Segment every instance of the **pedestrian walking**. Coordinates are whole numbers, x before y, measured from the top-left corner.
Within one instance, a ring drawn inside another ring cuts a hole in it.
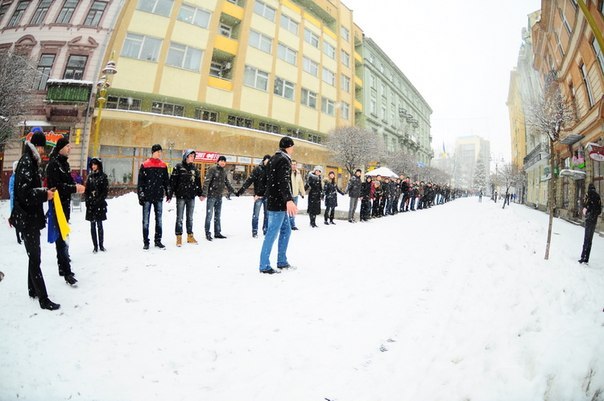
[[[316,216],[321,214],[321,201],[323,197],[323,191],[321,179],[321,175],[323,170],[321,166],[315,166],[312,172],[308,175],[307,180],[305,185],[305,189],[308,193],[308,205],[307,212],[309,216],[311,227],[316,228]]]
[[[175,224],[176,246],[181,248],[182,244],[183,224],[183,216],[186,210],[186,220],[187,242],[189,244],[197,245],[198,243],[194,236],[193,227],[193,222],[195,203],[195,196],[202,200],[202,193],[200,173],[198,168],[193,164],[197,153],[192,149],[188,149],[183,152],[182,162],[177,164],[172,171],[170,178],[170,186],[172,195],[176,198],[176,220]]]
[[[261,208],[263,215],[263,222],[262,229],[264,236],[266,233],[268,222],[265,193],[266,187],[266,166],[271,157],[271,156],[267,154],[263,158],[260,164],[253,170],[251,175],[247,178],[240,189],[236,192],[236,196],[241,196],[248,187],[253,184],[254,188],[254,201],[252,219],[252,237],[257,239],[258,233],[258,222]]]
[[[205,229],[206,239],[211,242],[213,238],[210,231],[212,217],[214,217],[214,238],[223,239],[228,238],[222,234],[221,227],[221,210],[223,194],[226,186],[229,195],[236,192],[228,179],[225,167],[227,163],[225,155],[218,158],[217,164],[208,170],[204,182],[202,200],[207,198],[206,210]]]
[[[324,224],[327,225],[331,224],[335,225],[334,219],[335,215],[335,209],[337,206],[337,194],[339,193],[343,195],[344,193],[337,185],[335,178],[335,174],[332,170],[328,175],[328,179],[324,183],[324,195],[325,203]]]
[[[86,188],[84,194],[85,198],[86,212],[85,220],[90,221],[90,228],[93,247],[93,253],[97,253],[100,248],[100,252],[105,252],[104,241],[104,235],[103,222],[107,217],[107,204],[106,200],[109,186],[107,176],[103,171],[103,167],[101,159],[97,158],[93,158],[90,163],[90,173],[86,180]]]
[[[291,156],[294,150],[294,141],[287,136],[280,139],[279,149],[267,164],[267,184],[266,189],[268,222],[268,226],[261,250],[259,269],[261,273],[268,274],[280,273],[281,269],[291,268],[287,258],[287,252],[291,230],[291,225],[288,217],[296,214],[298,210],[293,201],[291,175]],[[277,271],[270,266],[270,253],[278,235]]]
[[[350,179],[344,192],[348,195],[350,200],[349,203],[348,220],[351,224],[355,222],[355,214],[358,203],[358,200],[361,195],[361,185],[362,187],[361,176],[362,172],[361,169],[356,169],[355,173]]]
[[[158,248],[164,250],[165,246],[162,242],[162,221],[163,203],[164,195],[169,203],[172,197],[167,166],[165,162],[161,160],[162,148],[160,144],[154,144],[151,149],[152,156],[140,165],[138,176],[137,192],[139,203],[142,207],[142,221],[144,250],[148,250],[150,245],[149,234],[149,229],[151,208],[153,207],[154,211],[155,222],[154,245]]]
[[[10,207],[9,212],[9,216],[12,211],[14,206],[14,192],[15,174],[18,164],[18,160],[13,163],[13,171],[9,180],[9,195],[10,201],[9,205]],[[20,244],[22,243],[21,237],[19,231],[15,228],[17,243]]]
[[[306,194],[304,186],[304,183],[301,172],[299,171],[297,162],[294,160],[292,163],[292,171],[291,175],[292,189],[293,200],[295,205],[297,206],[299,197],[304,198]],[[288,217],[293,231],[298,230],[295,220],[295,214]]]
[[[602,212],[602,207],[600,195],[596,191],[594,184],[593,183],[588,185],[588,190],[585,196],[583,213],[585,217],[585,229],[584,238],[581,256],[578,262],[588,264],[592,245],[593,234],[594,235],[598,217]]]

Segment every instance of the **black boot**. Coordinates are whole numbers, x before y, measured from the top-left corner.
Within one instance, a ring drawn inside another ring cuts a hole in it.
[[[47,298],[43,299],[42,298],[39,302],[42,309],[45,309],[53,311],[53,310],[57,310],[60,308],[60,304],[57,304],[51,301]]]
[[[98,243],[97,238],[96,225],[94,221],[91,221],[91,234],[93,245],[93,253],[97,253],[98,251]]]
[[[104,247],[104,231],[100,221],[99,223],[98,230],[99,247],[100,251],[105,252],[106,250]]]

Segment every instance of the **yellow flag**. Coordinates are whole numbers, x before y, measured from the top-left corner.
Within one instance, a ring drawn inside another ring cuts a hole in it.
[[[57,220],[57,224],[63,240],[65,241],[70,232],[70,227],[68,223],[60,200],[59,191],[57,190],[54,195],[53,199],[55,210]]]

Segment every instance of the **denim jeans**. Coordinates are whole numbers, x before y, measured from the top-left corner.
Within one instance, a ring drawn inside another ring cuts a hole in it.
[[[293,216],[289,216],[289,219],[291,228],[292,228],[296,227],[295,220],[295,215]],[[298,196],[294,196],[293,199],[294,204],[297,205],[298,203]]]
[[[356,210],[358,202],[358,197],[350,197],[349,206],[348,219],[349,221],[354,220],[354,217]]]
[[[260,211],[261,207],[263,211],[263,224],[262,228],[264,235],[266,233],[268,222],[267,212],[266,207],[266,198],[262,197],[255,200],[253,208],[252,225],[252,231],[254,235],[258,233],[258,223]]]
[[[177,198],[176,203],[177,208],[176,213],[175,235],[183,235],[183,218],[185,207],[186,209],[186,228],[187,234],[193,234],[193,219],[195,203],[195,198],[191,199]]]
[[[143,236],[144,244],[149,244],[149,231],[150,217],[151,207],[153,206],[155,214],[155,233],[154,240],[156,243],[161,241],[162,237],[162,218],[163,198],[162,200],[150,202],[144,202],[143,207],[143,218],[142,222],[143,226]]]
[[[291,232],[291,226],[286,211],[268,211],[268,227],[262,247],[260,258],[260,263],[259,267],[260,271],[271,270],[270,261],[270,256],[274,243],[279,235],[278,248],[277,267],[289,265],[288,264],[286,253]]]
[[[214,216],[214,234],[221,234],[221,228],[220,219],[221,213],[222,197],[218,197],[216,198],[207,198],[206,210],[205,229],[206,234],[210,233],[210,227],[213,214]]]

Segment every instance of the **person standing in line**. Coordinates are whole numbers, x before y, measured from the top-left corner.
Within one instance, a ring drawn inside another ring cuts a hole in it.
[[[315,166],[312,172],[308,175],[305,190],[308,191],[308,205],[307,212],[309,216],[311,227],[316,228],[316,216],[321,214],[321,201],[323,197],[323,191],[321,178],[322,170],[322,166]]]
[[[294,141],[288,136],[281,138],[279,145],[279,149],[266,165],[267,179],[266,191],[268,218],[268,226],[261,250],[259,267],[260,273],[269,274],[280,273],[281,269],[291,268],[287,258],[287,251],[291,230],[291,225],[288,217],[296,214],[298,210],[293,200],[291,176],[291,156],[294,150]],[[278,242],[277,271],[270,266],[270,253],[278,235]]]
[[[211,222],[214,214],[214,238],[221,239],[228,238],[221,233],[221,213],[222,199],[225,187],[228,188],[229,194],[236,192],[228,179],[225,167],[227,163],[225,156],[220,156],[216,165],[208,169],[204,182],[202,200],[207,197],[206,211],[205,228],[206,239],[211,242],[213,238],[210,231]]]
[[[373,202],[372,217],[378,218],[382,216],[381,211],[381,207],[383,195],[383,190],[380,179],[376,179],[373,183]]]
[[[585,228],[584,239],[581,256],[578,262],[588,264],[590,256],[592,241],[596,226],[598,217],[602,212],[602,207],[600,195],[596,191],[594,184],[592,183],[588,185],[588,190],[585,196],[583,213],[585,217]]]
[[[324,195],[325,203],[324,224],[327,225],[331,224],[335,225],[334,219],[335,215],[335,209],[337,206],[337,193],[343,194],[345,193],[338,188],[335,178],[335,174],[332,170],[328,175],[328,179],[324,183]]]
[[[45,135],[41,129],[35,130],[29,142],[25,142],[24,152],[19,161],[15,174],[15,183],[14,206],[10,220],[11,224],[20,231],[28,257],[28,290],[30,298],[38,298],[41,309],[54,310],[60,309],[60,305],[53,302],[49,299],[42,272],[40,267],[41,263],[40,232],[46,226],[46,222],[43,205],[45,201],[52,201],[55,191],[42,186],[42,179],[40,175],[40,164],[45,151],[46,139]]]
[[[357,208],[358,200],[361,195],[361,189],[362,185],[361,178],[362,169],[356,169],[355,173],[350,179],[344,192],[349,195],[350,200],[349,205],[348,222],[352,223],[356,222],[354,216]]]
[[[162,148],[160,144],[154,144],[151,149],[152,156],[140,165],[138,176],[137,192],[139,203],[142,207],[142,221],[144,250],[148,250],[150,245],[149,234],[149,230],[151,207],[154,209],[155,222],[154,245],[161,250],[165,249],[165,245],[161,242],[162,238],[162,222],[163,200],[165,195],[169,203],[172,196],[171,192],[169,175],[166,163],[161,160]]]
[[[371,217],[371,211],[372,189],[373,189],[372,182],[372,178],[370,175],[366,175],[365,178],[366,181],[362,183],[361,190],[361,200],[360,221],[364,222],[368,221]]]
[[[102,161],[98,158],[93,158],[90,163],[90,173],[87,178],[84,195],[85,196],[86,212],[85,220],[90,221],[91,236],[93,244],[93,253],[97,253],[99,249],[105,253],[104,240],[104,236],[103,221],[106,220],[107,208],[106,197],[107,199],[109,185],[107,176],[103,171]]]
[[[254,200],[252,220],[252,237],[257,239],[258,233],[258,221],[261,208],[263,212],[263,224],[262,229],[264,236],[266,233],[268,221],[266,206],[265,189],[266,191],[266,166],[271,157],[271,156],[267,154],[263,158],[260,164],[253,170],[251,175],[245,180],[241,188],[235,193],[237,197],[241,196],[250,185],[254,184]]]
[[[292,161],[292,173],[291,177],[292,185],[292,191],[294,204],[297,206],[299,197],[304,198],[305,194],[304,183],[302,176],[298,168],[296,160]],[[295,221],[295,215],[291,215],[289,218],[292,230],[298,230]]]
[[[176,221],[175,226],[176,244],[177,248],[182,246],[183,223],[183,217],[186,208],[186,221],[187,243],[197,245],[198,243],[194,236],[193,229],[193,220],[196,196],[202,199],[202,193],[200,173],[194,163],[196,152],[192,149],[186,149],[183,154],[182,162],[177,164],[172,171],[170,178],[170,186],[172,194],[176,197]]]
[[[10,205],[9,214],[12,212],[14,205],[14,190],[15,174],[18,164],[18,160],[13,163],[13,172],[9,180],[9,196],[10,200],[9,207]],[[22,243],[21,237],[19,231],[15,228],[17,243],[20,244]]]
[[[50,160],[46,168],[46,173],[47,185],[51,188],[56,188],[61,201],[61,205],[68,223],[70,219],[71,195],[74,193],[82,194],[85,190],[84,186],[75,182],[70,170],[68,159],[71,149],[71,145],[67,139],[63,137],[58,140],[55,147],[49,156]],[[74,286],[77,282],[71,268],[71,261],[69,253],[69,247],[66,241],[59,235],[55,243],[57,256],[59,275],[63,277],[68,284]]]

